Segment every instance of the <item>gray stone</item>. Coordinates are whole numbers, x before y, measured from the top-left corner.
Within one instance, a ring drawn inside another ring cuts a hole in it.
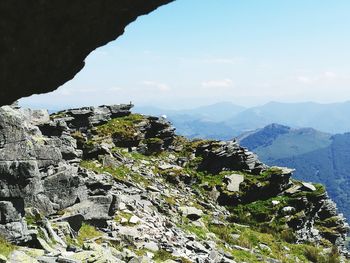
[[[34,125],[40,125],[46,123],[47,123],[50,121],[50,117],[48,111],[46,110],[38,110],[26,109],[20,108],[19,111],[24,115],[25,115],[29,122]]]
[[[313,184],[305,182],[302,182],[302,186],[303,186],[302,188],[308,191],[312,191],[310,192],[316,191],[316,188]]]
[[[144,248],[151,251],[156,252],[159,250],[159,247],[157,243],[155,242],[151,241],[149,242],[145,242],[143,245]]]
[[[134,215],[133,214],[129,220],[129,223],[134,224],[138,224],[140,222],[140,218]]]
[[[9,262],[19,263],[21,262],[39,263],[36,259],[28,255],[22,251],[17,250],[13,252],[12,252],[8,259]]]
[[[291,195],[301,191],[301,186],[299,185],[293,185],[285,191],[285,193],[290,194],[291,194]]]
[[[197,220],[202,217],[203,213],[203,211],[194,207],[184,206],[180,207],[179,208],[179,209],[182,215],[194,221]]]
[[[199,170],[204,170],[215,174],[225,170],[240,171],[244,170],[246,171],[250,171],[255,174],[259,174],[262,170],[266,169],[266,165],[262,164],[258,159],[256,155],[248,151],[244,148],[239,146],[237,142],[233,141],[223,142],[214,141],[207,144],[199,146],[196,150],[196,156],[202,157],[202,161],[199,166]]]
[[[14,207],[13,203],[8,201],[0,201],[0,224],[5,224],[18,221],[21,221],[21,214],[19,210]]]
[[[13,222],[5,224],[0,224],[0,232],[3,237],[10,241],[14,243],[20,243],[29,241],[31,239],[30,234],[28,230],[26,222],[22,219],[20,220],[22,221]]]
[[[57,257],[53,256],[41,256],[36,259],[41,263],[56,263],[57,261]]]
[[[231,192],[235,192],[240,190],[239,186],[244,180],[244,176],[240,174],[231,174],[233,175],[229,175],[225,176],[225,182],[227,185],[226,189]]]
[[[76,205],[71,206],[65,210],[65,215],[76,215],[78,214],[83,216],[85,220],[107,220],[111,218],[111,216],[115,212],[110,208],[113,208],[114,199],[112,195],[108,195],[106,196],[91,196],[86,200],[80,203],[74,204]]]
[[[259,246],[260,250],[271,252],[272,252],[271,248],[268,246],[264,244],[261,243],[257,246]]]

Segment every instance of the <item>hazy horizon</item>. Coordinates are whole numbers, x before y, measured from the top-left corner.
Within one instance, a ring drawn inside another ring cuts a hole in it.
[[[153,107],[154,108],[167,110],[172,111],[176,111],[189,110],[196,109],[201,107],[205,107],[223,104],[230,104],[241,107],[245,109],[255,108],[256,107],[261,107],[273,103],[290,104],[288,105],[299,104],[309,104],[328,105],[337,104],[350,103],[350,100],[331,102],[327,103],[312,101],[289,102],[277,101],[269,101],[265,103],[252,105],[243,105],[230,101],[219,101],[211,103],[205,104],[198,104],[197,106],[189,107],[171,107],[149,104],[138,104],[131,101],[127,101],[119,102],[108,104],[78,104],[55,106],[53,106],[45,103],[41,104],[33,104],[20,100],[19,104],[21,107],[37,109],[61,110],[72,108],[84,107],[95,106],[93,107],[104,105],[123,104],[127,104],[131,102],[133,103],[135,107],[140,108],[149,108]]]

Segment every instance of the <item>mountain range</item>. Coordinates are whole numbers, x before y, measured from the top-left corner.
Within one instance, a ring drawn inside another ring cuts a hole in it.
[[[242,107],[229,102],[222,102],[214,104],[191,109],[177,110],[167,110],[155,107],[143,106],[145,107],[135,107],[134,112],[139,112],[152,115],[166,115],[176,128],[178,133],[191,138],[203,138],[227,140],[237,136],[243,133],[261,128],[272,123],[277,123],[294,128],[311,127],[320,131],[333,134],[346,132],[350,131],[350,122],[348,117],[350,113],[350,102],[345,102],[326,104],[312,102],[294,103],[270,102],[261,106],[257,106],[249,108]]]

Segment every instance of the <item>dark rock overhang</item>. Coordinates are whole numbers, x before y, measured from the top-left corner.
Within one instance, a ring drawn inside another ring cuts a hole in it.
[[[1,0],[0,6],[0,105],[10,104],[17,99],[34,94],[45,93],[52,91],[71,79],[84,67],[84,60],[91,51],[113,40],[123,34],[125,27],[139,16],[149,13],[157,8],[175,0],[32,0],[28,1],[14,0]]]

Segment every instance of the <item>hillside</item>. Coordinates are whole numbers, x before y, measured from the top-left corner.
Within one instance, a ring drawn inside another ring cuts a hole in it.
[[[336,205],[328,197],[322,185],[307,183],[290,178],[294,170],[280,167],[269,167],[258,160],[256,155],[242,147],[236,141],[190,140],[176,135],[172,126],[162,118],[130,113],[131,105],[115,105],[65,110],[49,116],[47,111],[23,109],[6,106],[0,108],[0,195],[0,254],[1,261],[18,262],[225,262],[344,262],[349,255],[345,247],[345,238],[349,228],[344,219],[336,210]]]
[[[295,128],[308,127],[312,127],[320,131],[334,134],[335,133],[342,133],[350,131],[350,123],[348,119],[350,112],[350,102],[323,104],[311,102],[297,103],[291,103],[271,102],[264,105],[250,108],[245,110],[224,121],[232,128],[235,129],[239,126],[242,132],[261,128],[272,123],[277,123]]]
[[[303,180],[321,183],[325,185],[330,196],[338,205],[341,212],[343,212],[347,218],[350,218],[350,209],[348,187],[350,183],[350,177],[348,171],[350,168],[349,160],[350,134],[332,135],[320,132],[313,129],[295,129],[275,124],[269,125],[264,128],[239,137],[241,145],[247,147],[258,154],[262,161],[270,165],[277,165],[294,167],[296,170],[294,174],[296,178]]]
[[[337,203],[340,211],[348,218],[350,218],[350,206],[349,202],[350,198],[349,190],[350,182],[350,177],[348,171],[350,164],[349,162],[350,158],[350,133],[345,133],[347,134],[335,135],[332,138],[331,143],[328,147],[320,149],[294,157],[277,159],[274,163],[281,165],[290,165],[296,168],[295,177],[304,180],[322,183],[327,186],[327,190],[332,199]]]
[[[270,124],[263,128],[247,133],[241,135],[236,138],[241,142],[241,144],[255,152],[263,161],[268,163],[277,159],[293,157],[316,150],[327,147],[331,144],[331,134],[321,132],[311,128],[304,128],[294,129],[287,126],[276,124]]]

